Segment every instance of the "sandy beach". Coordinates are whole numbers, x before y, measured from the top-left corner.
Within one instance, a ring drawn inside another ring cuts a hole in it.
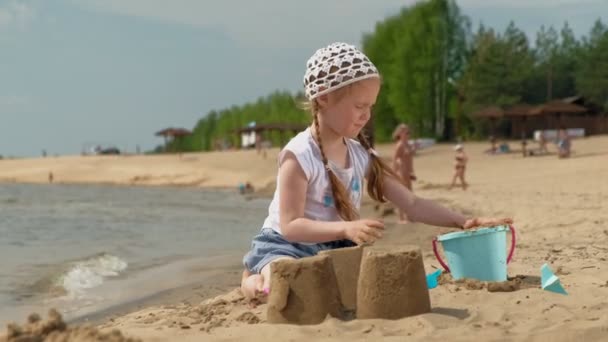
[[[550,146],[551,155],[522,158],[521,153],[487,155],[483,151],[489,147],[487,143],[464,143],[465,150],[470,159],[467,172],[470,187],[466,192],[458,188],[447,190],[452,174],[453,153],[451,145],[440,144],[420,151],[413,162],[418,179],[413,190],[420,196],[433,199],[449,207],[471,215],[513,217],[519,235],[514,258],[509,268],[509,277],[521,276],[525,281],[518,290],[511,292],[490,292],[486,289],[450,282],[430,290],[432,313],[398,320],[354,320],[346,322],[330,318],[321,324],[312,326],[274,325],[266,323],[265,305],[250,307],[236,289],[229,287],[225,293],[199,303],[192,287],[175,290],[161,305],[157,299],[134,312],[118,315],[110,313],[94,320],[98,329],[106,333],[118,328],[124,335],[151,341],[246,340],[250,341],[287,340],[401,340],[405,337],[423,341],[457,340],[572,341],[593,341],[605,339],[608,334],[608,197],[608,135],[574,140],[572,158],[560,160],[555,154],[555,146]],[[254,151],[222,152],[151,156],[72,156],[37,159],[0,160],[0,182],[49,183],[49,172],[56,183],[94,183],[124,185],[183,186],[236,189],[239,183],[250,182],[260,195],[269,195],[274,189],[277,149],[272,149],[265,160]],[[385,237],[378,244],[389,248],[407,244],[419,245],[422,250],[427,274],[440,267],[431,250],[431,238],[451,230],[415,224],[397,225],[395,214],[384,215],[387,224]],[[541,290],[539,285],[540,267],[547,262],[559,276],[568,296]],[[366,200],[363,210],[364,215],[371,217],[383,216]],[[391,156],[391,144],[378,147],[381,156]],[[233,271],[223,278],[238,282]],[[512,141],[511,147],[517,149],[521,145]]]

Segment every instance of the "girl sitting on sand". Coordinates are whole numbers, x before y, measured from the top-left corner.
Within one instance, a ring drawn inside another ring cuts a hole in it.
[[[469,218],[449,210],[429,200],[416,197],[399,181],[399,177],[378,155],[370,146],[368,141],[361,131],[370,118],[371,109],[375,102],[381,85],[380,76],[376,68],[367,57],[353,46],[343,43],[334,43],[317,51],[308,61],[304,81],[305,90],[312,116],[312,125],[296,136],[284,147],[278,159],[277,187],[261,232],[253,238],[251,250],[245,255],[243,262],[245,266],[241,286],[242,292],[249,298],[262,297],[270,291],[270,264],[281,259],[296,259],[316,255],[319,251],[363,244],[370,244],[382,237],[383,222],[359,217],[363,183],[366,178],[368,193],[373,199],[383,202],[388,200],[405,212],[410,220],[437,226],[467,228],[511,223],[511,219]]]

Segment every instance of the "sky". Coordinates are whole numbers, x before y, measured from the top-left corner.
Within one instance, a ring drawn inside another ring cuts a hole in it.
[[[192,129],[208,111],[246,103],[277,90],[298,91],[302,89],[302,79],[306,60],[317,49],[335,41],[345,41],[359,46],[363,34],[372,32],[376,23],[412,4],[414,0],[224,0],[218,1],[190,0],[0,0],[0,156],[37,157],[45,150],[50,155],[76,154],[93,145],[114,146],[126,151],[150,150],[163,141],[153,133],[168,126]],[[561,28],[566,20],[578,36],[587,34],[602,12],[608,17],[608,0],[461,0],[457,3],[477,28],[481,22],[502,32],[511,19],[533,39],[541,25]]]

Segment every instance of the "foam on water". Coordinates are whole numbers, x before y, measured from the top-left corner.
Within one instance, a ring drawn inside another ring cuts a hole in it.
[[[73,297],[78,297],[83,295],[85,290],[97,287],[103,284],[106,278],[115,277],[119,275],[127,269],[129,263],[116,256],[108,254],[102,254],[82,261],[77,262],[63,275],[58,278],[57,285],[63,287],[66,291],[68,296]]]

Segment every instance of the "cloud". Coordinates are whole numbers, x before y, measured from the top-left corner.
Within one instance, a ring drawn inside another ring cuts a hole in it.
[[[262,48],[280,46],[286,49],[317,45],[337,40],[342,40],[357,44],[360,40],[362,32],[372,31],[376,22],[382,20],[388,15],[395,13],[402,7],[414,4],[416,0],[265,0],[261,1],[239,0],[206,1],[196,0],[97,0],[67,0],[82,7],[97,11],[144,18],[176,24],[187,25],[222,32],[240,44]],[[535,11],[537,16],[566,15],[571,10],[581,6],[593,7],[600,10],[606,7],[605,0],[457,0],[458,5],[466,12],[479,10],[496,11],[497,16],[503,10]]]
[[[258,1],[236,0],[211,1],[189,0],[174,0],[170,2],[163,0],[71,0],[76,4],[93,10],[147,18],[167,22],[187,25],[226,32],[232,39],[243,44],[251,43],[276,46],[278,42],[287,47],[306,41],[332,40],[350,38],[355,43],[359,41],[361,30],[372,30],[376,21],[381,20],[388,14],[396,13],[400,7],[415,2],[411,0],[380,0],[376,1],[362,0],[310,0],[306,1],[296,0],[270,0]]]
[[[605,0],[494,0],[490,1],[484,0],[457,0],[458,5],[464,8],[494,8],[498,9],[502,8],[519,9],[559,9],[562,7],[576,6],[601,5],[605,5]]]
[[[31,3],[24,1],[16,0],[12,0],[5,4],[4,6],[0,6],[0,28],[5,27],[12,27],[14,26],[20,29],[24,29],[36,16],[36,12]]]

